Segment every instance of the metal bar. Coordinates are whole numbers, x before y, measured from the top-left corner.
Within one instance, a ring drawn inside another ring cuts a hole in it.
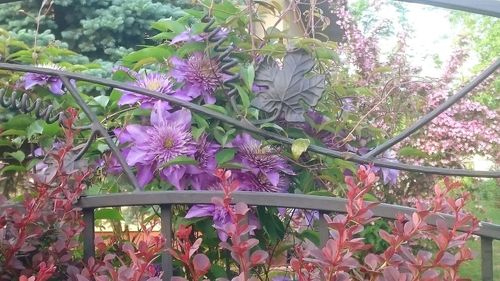
[[[432,121],[436,117],[456,103],[465,96],[489,76],[497,70],[500,66],[500,59],[497,59],[493,64],[486,69],[479,75],[471,81],[453,96],[449,97],[446,101],[424,116],[411,126],[405,130],[400,134],[380,145],[363,156],[366,160],[374,157],[382,153],[396,144],[408,137],[415,132]]]
[[[496,0],[397,0],[404,2],[416,3],[456,10],[459,10],[472,13],[481,14],[496,17],[500,17],[500,1]]]
[[[294,140],[256,127],[248,122],[243,122],[210,109],[190,102],[180,100],[168,95],[164,95],[145,89],[115,81],[106,79],[88,76],[83,74],[73,73],[52,69],[13,64],[0,63],[0,69],[5,69],[15,71],[38,73],[66,77],[74,79],[116,88],[133,92],[158,99],[167,101],[171,103],[219,120],[223,122],[244,130],[278,142],[283,144],[292,145]],[[379,159],[368,159],[352,153],[341,152],[322,147],[315,145],[308,146],[309,151],[344,160],[361,164],[372,164],[381,167],[417,172],[441,175],[477,177],[500,178],[500,171],[475,171],[459,169],[451,169],[436,167],[409,165],[401,163],[397,163]],[[128,164],[122,167],[127,171]]]
[[[171,205],[167,204],[160,205],[161,211],[161,232],[166,241],[166,247],[172,247],[172,218]],[[163,273],[162,280],[167,281],[171,280],[173,273],[172,262],[172,258],[169,252],[164,248],[161,255],[161,265]]]
[[[493,281],[493,239],[485,237],[481,237],[481,272],[482,280],[485,281]]]
[[[87,262],[90,257],[95,257],[95,241],[94,208],[87,208],[83,210],[83,220],[85,224],[85,228],[84,228],[82,233],[83,237],[83,251],[84,261]]]
[[[97,132],[104,138],[110,149],[122,167],[125,174],[128,179],[135,189],[139,191],[139,185],[135,176],[123,157],[119,150],[111,138],[111,137],[107,131],[102,125],[93,111],[92,111],[81,97],[78,91],[74,85],[70,82],[66,76],[62,75],[58,75],[61,79],[63,83],[75,100],[76,102],[84,112],[90,120],[91,120],[94,132]]]
[[[81,197],[79,201],[78,206],[82,208],[87,208],[146,205],[179,204],[184,204],[188,205],[197,204],[210,204],[213,197],[223,197],[223,193],[219,191],[159,191],[157,192],[139,192],[108,194],[102,195]],[[280,193],[258,192],[246,192],[235,192],[233,196],[233,202],[244,202],[252,206],[267,206],[315,210],[327,212],[336,212],[345,213],[345,208],[347,200],[343,198],[297,194]],[[417,210],[413,208],[382,203],[373,208],[374,216],[391,219],[395,219],[397,215],[401,213],[410,215]],[[478,230],[474,234],[496,239],[500,239],[500,225],[481,222]],[[436,218],[442,218],[451,226],[454,221],[454,217],[447,214],[440,214],[429,219],[428,223],[435,224]]]
[[[329,238],[329,230],[328,225],[324,216],[326,213],[322,211],[320,211],[319,214],[319,232],[320,246],[321,248],[325,247],[327,242]]]

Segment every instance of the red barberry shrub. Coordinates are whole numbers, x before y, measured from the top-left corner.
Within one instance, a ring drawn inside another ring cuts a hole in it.
[[[0,279],[4,280],[8,279],[33,280],[66,279],[65,269],[74,262],[74,252],[79,246],[78,237],[84,227],[79,209],[75,208],[74,204],[82,193],[85,187],[84,180],[90,175],[91,171],[83,160],[75,160],[77,153],[74,148],[73,143],[76,131],[70,129],[64,129],[65,142],[59,148],[47,153],[44,160],[36,166],[20,203],[4,202],[4,208],[0,209]],[[69,109],[63,122],[64,128],[72,128],[77,114],[75,110]],[[7,207],[9,203],[12,207]]]
[[[441,184],[434,187],[435,196],[430,202],[417,202],[413,213],[400,214],[392,224],[390,232],[381,229],[378,235],[390,245],[380,254],[371,253],[372,246],[361,237],[360,233],[376,219],[373,210],[379,204],[363,200],[378,180],[369,167],[361,166],[355,177],[348,176],[344,179],[347,186],[346,214],[324,215],[329,230],[329,237],[324,246],[319,247],[310,242],[303,242],[297,239],[290,252],[292,256],[287,266],[290,278],[283,276],[281,280],[442,280],[461,280],[458,274],[458,269],[462,263],[473,258],[471,251],[465,244],[478,226],[478,220],[464,211],[464,204],[469,197],[467,193],[459,194],[460,183],[447,179]],[[231,181],[229,172],[218,172],[217,176],[221,183],[224,194],[224,198],[213,198],[213,203],[226,209],[231,219],[221,228],[229,239],[220,243],[220,248],[229,250],[233,259],[238,268],[237,275],[232,280],[251,280],[260,276],[256,267],[261,264],[269,265],[268,249],[256,250],[259,240],[251,237],[252,226],[248,222],[248,213],[250,209],[246,204],[232,202],[232,194],[238,187],[237,182]],[[204,254],[195,254],[200,248],[202,238],[198,237],[194,243],[190,243],[192,227],[181,226],[176,235],[178,250],[170,250],[174,257],[184,263],[188,280],[201,280],[211,265]],[[442,213],[451,215],[449,221],[443,218]],[[187,280],[181,276],[176,280]],[[196,256],[204,257],[196,261]]]

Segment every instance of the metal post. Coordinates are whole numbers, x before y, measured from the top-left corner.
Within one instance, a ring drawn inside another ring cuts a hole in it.
[[[83,210],[83,220],[85,224],[85,227],[82,233],[83,237],[83,249],[84,261],[87,262],[90,257],[95,257],[95,239],[94,216],[94,208],[87,208]]]
[[[481,266],[482,280],[485,281],[493,281],[493,247],[493,239],[488,237],[481,237]]]
[[[172,222],[171,205],[160,205],[161,211],[161,233],[166,241],[166,247],[172,247]],[[171,255],[166,249],[162,252],[161,259],[161,264],[163,272],[162,280],[167,281],[171,280],[173,274],[172,261]]]
[[[324,217],[324,215],[327,213],[320,211],[319,214],[319,233],[320,243],[320,247],[324,247],[329,238],[329,230],[328,225]]]

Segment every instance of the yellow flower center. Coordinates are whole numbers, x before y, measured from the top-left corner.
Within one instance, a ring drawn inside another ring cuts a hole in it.
[[[159,89],[161,85],[160,81],[156,81],[158,80],[155,81],[151,81],[147,83],[147,89],[150,90],[154,91]]]
[[[174,144],[174,140],[170,138],[167,138],[164,143],[164,148],[169,149],[173,148]]]

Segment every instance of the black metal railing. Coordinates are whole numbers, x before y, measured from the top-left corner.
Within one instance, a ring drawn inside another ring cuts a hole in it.
[[[118,161],[131,184],[138,190],[137,180],[132,170],[127,164],[107,130],[82,98],[71,80],[84,81],[116,89],[126,90],[165,101],[226,123],[241,129],[290,146],[294,140],[256,127],[249,123],[224,115],[205,107],[141,88],[115,81],[74,73],[51,69],[16,64],[0,63],[0,69],[5,70],[45,74],[60,78],[68,91],[91,122],[87,128],[92,130],[88,143],[89,145],[98,134],[103,138]],[[94,255],[94,239],[95,235],[94,224],[94,210],[103,207],[134,206],[139,205],[144,206],[159,205],[161,209],[161,231],[167,240],[167,246],[172,244],[172,216],[171,209],[173,205],[209,204],[213,196],[223,196],[218,192],[167,191],[169,192],[140,192],[81,197],[78,204],[83,210],[83,216],[86,227],[83,232],[84,250],[84,257],[88,258]],[[431,174],[471,177],[500,178],[500,171],[478,171],[437,167],[412,165],[392,162],[375,158],[376,156],[413,134],[466,95],[500,67],[500,58],[449,99],[397,136],[385,142],[364,156],[334,150],[314,145],[309,146],[309,151],[362,164],[373,164],[380,167]],[[346,199],[307,195],[248,192],[236,192],[234,198],[235,202],[244,202],[252,206],[271,206],[291,208],[317,210],[323,213],[332,212],[345,212]],[[500,225],[482,222],[475,234],[481,237],[481,264],[482,280],[493,281],[493,240],[500,240]],[[499,17],[500,13],[500,2],[493,0],[466,1],[456,0],[401,0],[457,9]],[[393,219],[400,213],[412,213],[414,209],[396,205],[380,204],[374,210],[375,216]],[[172,264],[170,255],[164,251],[161,262],[164,273],[163,280],[169,280],[172,275]],[[328,227],[320,215],[319,234],[323,244],[328,238]],[[23,111],[21,105],[17,108],[15,100],[12,105],[2,96],[2,105]],[[451,225],[454,218],[443,213],[440,217],[444,218]],[[36,111],[37,118],[47,118],[49,114]],[[37,102],[28,101],[25,98],[24,102],[28,109]],[[428,222],[433,223],[434,218]]]
[[[172,245],[172,216],[171,209],[173,205],[211,204],[211,198],[224,196],[222,192],[202,191],[197,192],[189,191],[165,191],[161,192],[136,192],[82,197],[79,202],[79,206],[84,210],[84,220],[87,225],[83,233],[84,253],[84,259],[95,255],[94,238],[94,210],[98,208],[109,207],[134,206],[148,206],[159,205],[161,210],[161,233],[166,240],[167,245]],[[266,206],[310,210],[316,210],[320,212],[318,228],[320,240],[320,245],[324,246],[329,237],[329,231],[325,220],[321,214],[333,212],[344,213],[347,199],[321,196],[294,194],[255,192],[235,192],[233,198],[234,202],[244,202],[251,206]],[[481,222],[478,230],[473,233],[481,237],[481,242],[482,280],[493,281],[493,240],[500,240],[500,225],[493,224],[485,222]],[[395,219],[400,214],[412,214],[416,209],[407,207],[382,203],[373,208],[374,216],[389,219]],[[173,269],[170,255],[165,251],[161,258],[161,265],[164,272],[163,280],[170,280]],[[447,214],[440,214],[429,219],[427,223],[434,225],[437,218],[444,219],[450,228],[453,224],[454,217]]]

